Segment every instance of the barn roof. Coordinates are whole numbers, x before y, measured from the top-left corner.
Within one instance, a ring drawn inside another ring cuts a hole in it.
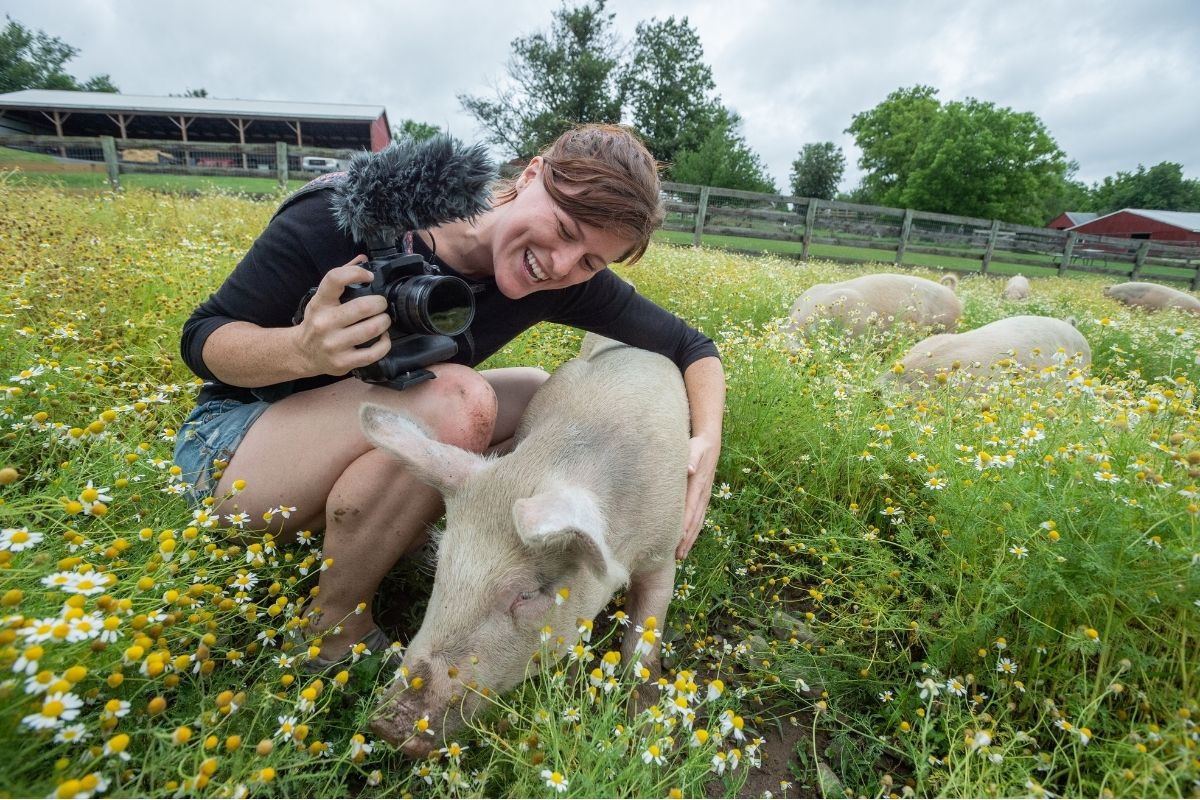
[[[371,122],[385,113],[384,106],[365,105],[185,97],[142,96],[113,93],[54,90],[23,90],[0,95],[0,109],[52,109],[101,112],[119,112],[175,114],[292,119],[361,120]]]
[[[1125,208],[1096,218],[1101,220],[1118,214],[1125,213],[1140,216],[1194,233],[1200,233],[1200,212],[1187,212]]]
[[[1085,223],[1097,218],[1100,215],[1094,212],[1067,211],[1063,213],[1073,225],[1077,225]]]

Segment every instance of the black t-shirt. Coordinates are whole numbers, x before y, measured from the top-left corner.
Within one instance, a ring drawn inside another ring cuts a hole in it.
[[[222,384],[203,363],[202,353],[206,339],[219,327],[233,321],[247,321],[263,327],[288,327],[301,299],[330,270],[347,263],[366,249],[338,229],[329,208],[329,191],[315,191],[299,197],[277,214],[220,288],[198,307],[183,327],[180,352],[186,364],[206,382],[197,402],[227,398],[250,402],[260,398],[276,399],[292,392],[316,388],[342,380],[345,376],[323,375],[256,390]],[[587,281],[567,288],[536,292],[516,300],[503,296],[492,279],[476,280],[462,275],[432,255],[416,236],[413,249],[447,274],[462,278],[475,289],[476,314],[469,329],[455,338],[459,353],[449,361],[474,367],[526,330],[542,320],[581,328],[670,358],[682,370],[698,359],[719,354],[712,340],[634,291],[633,287],[610,270],[603,270]]]

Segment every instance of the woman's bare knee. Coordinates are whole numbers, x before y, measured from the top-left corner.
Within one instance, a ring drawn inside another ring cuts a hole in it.
[[[408,396],[414,401],[398,410],[415,417],[426,429],[429,434],[442,442],[480,453],[490,444],[496,420],[497,404],[496,394],[490,383],[474,370],[464,366],[451,364],[440,364],[430,368],[437,378],[415,387],[421,394]],[[366,399],[396,407],[397,394],[394,390],[378,387]]]

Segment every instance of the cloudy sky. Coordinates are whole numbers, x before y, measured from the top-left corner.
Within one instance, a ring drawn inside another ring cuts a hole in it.
[[[743,116],[743,138],[761,157],[781,190],[787,185],[790,166],[805,142],[832,141],[842,147],[848,162],[842,189],[851,189],[861,175],[852,138],[843,132],[854,114],[872,108],[895,89],[923,83],[937,88],[943,102],[973,97],[1038,115],[1067,155],[1079,163],[1078,178],[1090,184],[1116,172],[1166,161],[1182,163],[1186,177],[1200,178],[1200,4],[1191,0],[976,2],[972,0],[736,0],[608,0],[618,35],[628,43],[638,21],[686,16],[699,34],[722,101]],[[434,123],[469,141],[483,138],[473,118],[461,111],[457,94],[489,95],[505,77],[513,38],[549,29],[560,0],[212,0],[200,4],[167,0],[5,0],[4,11],[15,21],[58,37],[82,51],[65,69],[80,79],[106,72],[125,94],[165,95],[203,87],[212,97],[382,105],[394,125],[407,118]]]

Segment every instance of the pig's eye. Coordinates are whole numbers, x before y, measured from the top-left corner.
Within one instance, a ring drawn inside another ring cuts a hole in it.
[[[540,591],[536,590],[531,591],[526,591],[518,593],[518,602],[528,602],[534,600],[540,595]]]

